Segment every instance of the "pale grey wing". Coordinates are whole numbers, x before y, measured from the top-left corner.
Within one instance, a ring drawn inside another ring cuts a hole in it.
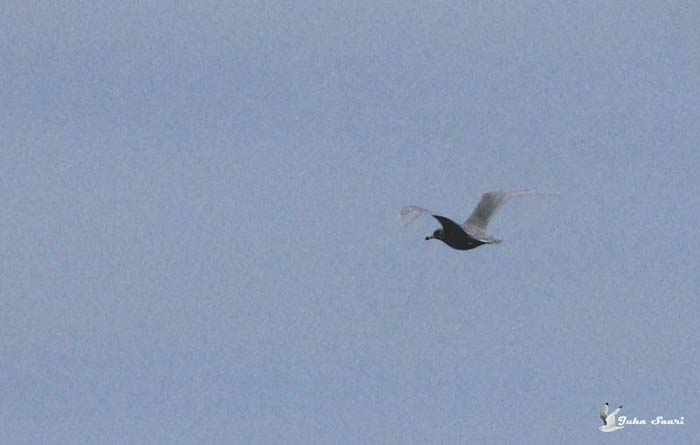
[[[606,420],[608,413],[608,405],[603,405],[603,406],[600,411],[600,417],[603,421],[605,425],[606,424]]]
[[[544,192],[533,190],[516,190],[512,191],[495,191],[484,193],[481,198],[477,206],[470,216],[462,226],[468,231],[485,232],[490,220],[497,210],[514,197],[528,195],[557,194],[550,192]]]
[[[606,417],[605,421],[606,425],[608,425],[615,426],[616,420],[616,415],[620,412],[621,408],[622,407],[619,407],[616,409]]]
[[[409,224],[419,217],[424,215],[434,213],[430,210],[417,206],[413,205],[409,205],[402,208],[400,214],[401,214],[401,218],[405,224]]]
[[[472,213],[469,218],[465,221],[464,226],[471,226],[478,229],[485,230],[493,214],[509,200],[514,195],[529,192],[525,190],[508,192],[504,191],[496,191],[484,193],[481,198],[477,206]]]

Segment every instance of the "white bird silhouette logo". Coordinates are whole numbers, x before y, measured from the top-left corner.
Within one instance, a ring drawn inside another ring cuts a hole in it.
[[[622,426],[617,426],[615,416],[618,414],[622,407],[621,405],[608,415],[608,410],[609,404],[607,401],[602,407],[600,413],[600,417],[603,421],[603,426],[599,427],[599,430],[603,432],[613,432],[620,429],[625,428]]]

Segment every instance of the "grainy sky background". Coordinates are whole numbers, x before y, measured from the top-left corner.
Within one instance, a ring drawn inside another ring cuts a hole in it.
[[[215,444],[332,444],[573,443],[577,444],[700,443],[700,369],[698,275],[700,198],[700,6],[697,2],[389,1],[263,2],[186,1],[6,1],[0,7],[0,404],[1,444]],[[461,222],[486,190],[533,187],[561,191],[561,197],[527,197],[507,204],[489,229],[505,243],[462,253],[422,238],[438,226],[428,217],[403,228],[397,215],[403,204],[420,204]],[[629,426],[613,435],[600,436],[598,410],[605,400],[640,419],[685,417],[685,426]]]

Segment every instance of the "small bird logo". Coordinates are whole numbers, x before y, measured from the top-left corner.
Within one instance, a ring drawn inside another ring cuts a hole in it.
[[[603,422],[603,426],[599,427],[599,430],[603,432],[613,432],[620,429],[625,428],[622,426],[617,426],[615,416],[621,411],[622,405],[609,414],[608,413],[609,404],[607,401],[602,407],[600,413],[600,417]]]

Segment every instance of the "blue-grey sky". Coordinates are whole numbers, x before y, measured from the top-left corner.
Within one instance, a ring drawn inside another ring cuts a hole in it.
[[[700,348],[697,340],[700,197],[700,6],[697,2],[387,1],[266,2],[94,1],[47,2],[8,0],[0,8],[0,298],[0,441],[4,444],[271,444],[664,443],[688,444],[700,442]],[[560,197],[528,197],[512,201],[496,217],[489,230],[505,243],[461,253],[424,237],[438,226],[430,217],[403,228],[397,215],[403,204],[420,204],[461,222],[486,190],[540,187],[561,192]],[[609,436],[599,432],[598,410],[606,400],[637,419],[685,417],[685,426],[630,426]]]

